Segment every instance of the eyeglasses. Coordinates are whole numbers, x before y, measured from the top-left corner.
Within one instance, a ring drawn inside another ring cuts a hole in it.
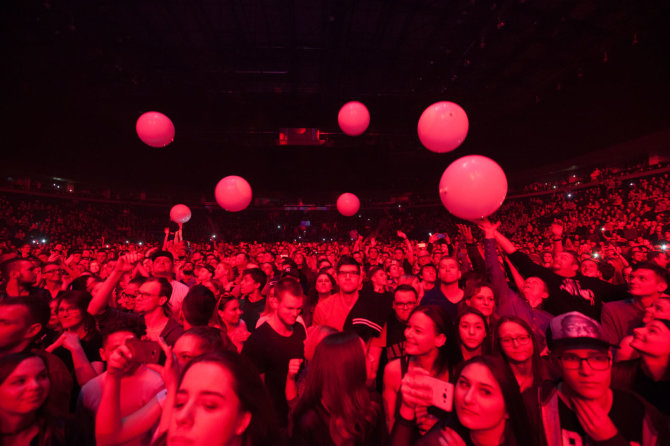
[[[418,304],[415,302],[394,302],[394,305],[399,308],[406,309],[416,306]]]
[[[124,291],[119,292],[121,298],[122,297],[128,299],[135,299],[137,298],[137,294],[130,294]]]
[[[519,335],[521,336],[513,337],[506,337],[500,338],[500,342],[503,344],[511,344],[515,342],[519,345],[526,345],[530,340],[530,336],[528,335]]]
[[[603,354],[595,355],[587,357],[583,357],[573,354],[568,353],[560,356],[560,360],[566,370],[575,370],[581,368],[582,361],[586,361],[590,368],[596,371],[600,371],[609,370],[611,363],[611,359],[609,355]]]
[[[60,269],[54,269],[52,270],[44,271],[43,274],[61,273],[61,275],[64,271]]]

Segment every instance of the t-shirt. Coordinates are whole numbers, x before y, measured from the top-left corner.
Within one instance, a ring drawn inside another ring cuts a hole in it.
[[[164,389],[164,384],[160,374],[143,365],[142,364],[133,375],[121,378],[121,387],[120,411],[122,418],[130,415],[142,408],[159,392]],[[85,438],[93,440],[90,444],[95,444],[94,435],[94,429],[95,417],[101,401],[104,382],[108,372],[104,372],[88,382],[82,387],[77,406],[77,416],[78,424],[88,424],[83,431],[88,434]],[[149,445],[154,430],[149,430],[145,436],[123,443],[125,445]]]
[[[450,317],[452,321],[456,320],[458,314],[460,301],[457,303],[452,303],[445,295],[442,291],[440,286],[438,282],[434,288],[427,292],[425,294],[420,303],[422,305],[437,305],[441,307],[446,310]]]
[[[242,354],[250,359],[264,376],[265,384],[273,401],[278,417],[281,426],[288,426],[288,407],[285,395],[285,386],[289,360],[304,357],[304,341],[307,333],[301,324],[296,323],[291,336],[287,337],[280,335],[267,322],[254,331],[244,345]]]
[[[256,302],[250,302],[247,297],[243,297],[245,298],[240,299],[240,308],[242,312],[241,318],[245,323],[248,330],[252,333],[256,328],[257,322],[259,318],[261,313],[264,311],[266,303],[266,299],[264,298]]]
[[[328,325],[340,331],[344,328],[347,317],[359,298],[358,298],[350,304],[347,304],[342,297],[340,293],[336,293],[326,299],[321,301],[317,304],[315,311],[312,326],[323,325]]]
[[[371,338],[379,336],[386,321],[386,317],[391,309],[392,303],[392,298],[390,293],[377,293],[370,291],[361,291],[356,302],[349,312],[345,320],[343,330],[353,330],[366,342]]]
[[[70,400],[70,410],[73,411],[76,407],[77,398],[80,390],[80,386],[76,378],[74,367],[74,363],[70,351],[63,347],[59,347],[53,350],[53,354],[60,358],[71,374],[73,378]],[[87,339],[80,340],[80,343],[85,354],[90,363],[97,361],[102,362],[99,351],[102,347],[102,338],[100,333],[96,332]]]

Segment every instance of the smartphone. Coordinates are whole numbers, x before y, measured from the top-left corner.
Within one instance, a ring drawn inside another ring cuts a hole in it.
[[[453,393],[454,385],[433,377],[425,376],[420,379],[424,380],[432,388],[432,405],[447,412],[451,412],[453,408]]]
[[[126,339],[126,344],[131,351],[134,361],[141,363],[146,363],[155,364],[159,362],[160,356],[162,350],[158,342],[141,340],[134,338]]]
[[[422,249],[425,248],[426,248],[427,244],[425,243],[419,243],[418,242],[417,247]]]

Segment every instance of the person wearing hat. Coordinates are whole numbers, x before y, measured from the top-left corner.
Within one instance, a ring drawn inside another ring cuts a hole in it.
[[[176,317],[180,316],[182,303],[189,289],[186,285],[174,279],[174,273],[173,269],[174,263],[174,257],[169,251],[156,251],[152,256],[153,264],[152,273],[154,277],[167,279],[172,287],[172,292],[167,304],[172,313]]]
[[[611,388],[612,370],[612,345],[605,340],[600,323],[578,312],[569,312],[551,319],[547,333],[547,343],[560,375],[559,382],[547,381],[541,385],[530,389],[523,395],[531,425],[531,432],[539,444],[548,446],[615,445],[655,445],[667,440],[667,427],[661,422],[658,413],[632,392]]]
[[[633,390],[654,406],[667,417],[670,417],[670,320],[657,318],[649,321],[643,326],[634,330],[634,336],[630,346],[639,353],[640,358],[615,363],[613,370],[612,383],[613,387]]]

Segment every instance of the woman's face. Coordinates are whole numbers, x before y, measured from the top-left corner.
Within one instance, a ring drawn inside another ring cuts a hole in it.
[[[476,314],[469,313],[463,316],[460,320],[458,328],[461,343],[469,350],[474,350],[480,347],[486,335],[486,331],[484,321]]]
[[[522,326],[515,322],[504,322],[499,328],[500,345],[503,353],[509,361],[516,363],[522,363],[531,359],[533,354],[533,344],[529,334]]]
[[[405,349],[407,354],[412,355],[420,355],[428,353],[442,346],[446,341],[446,335],[436,333],[435,325],[431,319],[422,312],[418,312],[413,314],[410,318],[407,328],[405,329],[406,345]]]
[[[486,287],[480,287],[477,291],[474,296],[469,299],[467,303],[471,307],[479,311],[483,314],[488,318],[493,312],[495,308],[495,301],[493,292],[490,288]]]
[[[315,286],[316,290],[320,294],[330,294],[333,290],[333,286],[330,280],[326,274],[322,274],[317,277]]]
[[[65,330],[72,329],[76,327],[81,324],[83,320],[83,316],[81,310],[70,302],[63,300],[61,300],[58,306],[58,318],[62,328]]]
[[[96,261],[91,261],[89,266],[89,270],[92,274],[96,274],[99,273],[100,269],[100,266],[98,262]]]
[[[23,360],[14,370],[0,386],[0,416],[5,414],[20,415],[25,415],[35,411],[41,407],[46,400],[48,396],[50,388],[50,382],[47,370],[43,361],[39,358],[34,357]]]
[[[456,383],[454,394],[455,410],[459,420],[463,426],[472,431],[489,430],[499,426],[508,417],[501,389],[499,385],[488,368],[482,364],[474,363],[465,367]]]
[[[176,395],[173,416],[168,431],[167,445],[171,446],[193,444],[205,444],[215,446],[231,445],[246,429],[251,419],[251,413],[242,410],[240,401],[234,390],[233,379],[230,373],[217,363],[202,362],[196,364],[189,368],[184,376]]]
[[[232,299],[226,303],[223,310],[219,310],[219,314],[222,320],[232,325],[236,325],[239,323],[242,312],[239,305],[239,301],[236,299]]]

